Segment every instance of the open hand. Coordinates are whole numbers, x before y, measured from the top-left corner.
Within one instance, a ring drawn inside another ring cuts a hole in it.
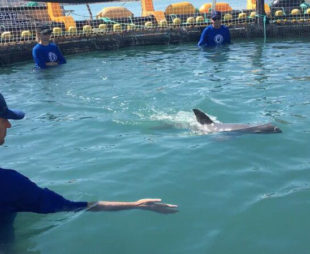
[[[178,212],[177,207],[179,206],[171,204],[161,203],[162,200],[160,199],[141,199],[135,202],[137,208],[153,211],[160,213],[164,213],[166,214],[170,213],[174,213]]]

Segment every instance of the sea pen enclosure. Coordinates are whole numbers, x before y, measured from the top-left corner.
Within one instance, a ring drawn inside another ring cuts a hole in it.
[[[211,2],[200,1],[190,2],[183,2],[155,0],[127,1],[120,2],[99,0],[75,1],[69,0],[44,2],[44,0],[37,1],[7,0],[2,0],[0,8],[0,65],[31,59],[31,49],[35,43],[35,33],[36,27],[42,24],[49,24],[53,31],[52,39],[56,41],[65,54],[117,48],[135,45],[148,45],[178,43],[188,41],[197,41],[203,28],[211,23],[210,17],[212,9],[222,12],[222,23],[229,27],[233,38],[275,37],[279,38],[291,36],[309,36],[310,20],[310,6],[307,1],[299,0],[276,0],[272,1],[256,0],[219,2],[215,1]],[[80,14],[78,10],[83,8],[87,9],[87,13]]]

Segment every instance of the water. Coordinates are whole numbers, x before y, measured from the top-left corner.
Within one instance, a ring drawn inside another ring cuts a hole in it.
[[[5,145],[1,147],[1,167],[17,169],[40,185],[54,190],[73,200],[134,200],[146,197],[161,197],[163,201],[178,204],[180,212],[172,215],[163,215],[145,211],[130,211],[95,213],[63,213],[44,215],[20,213],[15,223],[16,239],[13,249],[17,253],[152,253],[196,253],[237,253],[241,254],[308,253],[310,247],[308,233],[309,227],[310,161],[309,157],[310,119],[309,58],[310,40],[295,40],[283,41],[236,41],[228,47],[203,51],[197,49],[195,43],[182,45],[139,47],[107,52],[97,52],[76,56],[67,56],[68,64],[60,67],[37,73],[32,71],[33,63],[28,62],[0,69],[1,89],[11,107],[23,109],[27,114],[25,120],[12,122]],[[198,130],[191,108],[201,108],[217,121],[243,123],[262,123],[271,122],[283,130],[283,134],[265,135],[231,135],[215,134],[203,135]]]

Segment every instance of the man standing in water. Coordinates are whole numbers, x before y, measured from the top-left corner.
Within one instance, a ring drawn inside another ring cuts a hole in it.
[[[142,199],[132,202],[112,202],[108,201],[86,202],[77,202],[68,200],[56,193],[46,188],[40,188],[26,177],[14,170],[0,168],[0,254],[1,252],[1,245],[8,243],[13,240],[14,234],[13,223],[17,212],[52,213],[63,211],[79,211],[85,209],[88,211],[115,211],[133,209],[140,209],[153,211],[166,214],[177,212],[177,206],[169,204],[161,203],[161,199]],[[1,93],[0,94],[0,145],[4,144],[7,130],[11,125],[9,119],[19,120],[23,118],[25,114],[21,111],[9,109]]]
[[[50,38],[52,31],[49,26],[45,25],[44,25],[37,29],[36,34],[38,44],[36,44],[32,51],[33,58],[35,62],[36,66],[36,68],[44,69],[51,66],[55,66],[66,63],[66,59],[63,56],[56,44],[50,42]]]
[[[221,13],[219,12],[213,12],[211,18],[212,24],[205,28],[202,33],[199,41],[198,44],[199,47],[209,47],[221,45],[230,43],[230,33],[229,29],[225,26],[221,24]]]

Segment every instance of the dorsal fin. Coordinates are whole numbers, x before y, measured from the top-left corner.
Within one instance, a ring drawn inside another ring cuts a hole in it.
[[[206,114],[201,111],[197,109],[193,109],[193,111],[195,115],[198,122],[203,125],[206,124],[212,124],[213,122]]]

